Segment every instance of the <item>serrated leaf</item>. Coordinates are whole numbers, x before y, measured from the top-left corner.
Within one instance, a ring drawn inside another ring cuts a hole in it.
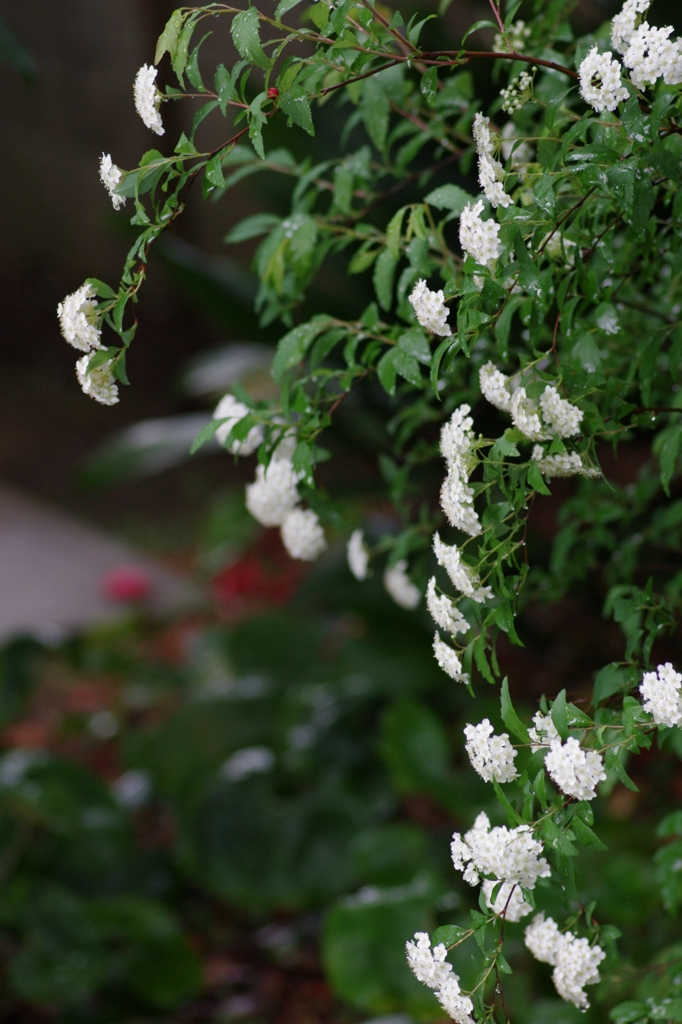
[[[208,162],[205,169],[205,176],[208,182],[215,187],[222,188],[226,187],[222,169],[221,154],[217,153]]]
[[[545,483],[537,461],[532,460],[529,466],[527,474],[528,483],[536,492],[550,496],[551,492]]]
[[[329,320],[325,317],[320,317],[292,329],[279,341],[273,362],[272,375],[275,380],[279,381],[284,373],[298,364],[304,357],[308,349],[316,337],[329,326]]]
[[[406,207],[403,207],[394,214],[389,223],[386,230],[386,238],[387,248],[396,261],[400,256],[400,247],[402,228]]]
[[[432,935],[432,943],[433,947],[441,943],[447,947],[451,947],[461,940],[460,939],[467,934],[468,930],[455,925],[445,925],[437,928]]]
[[[534,198],[542,210],[550,216],[553,216],[555,207],[555,197],[551,175],[545,170],[542,176],[533,189]]]
[[[431,364],[431,351],[428,340],[423,332],[420,328],[415,327],[407,331],[398,338],[398,348],[412,356],[420,362],[426,365]]]
[[[551,711],[551,718],[562,740],[567,740],[569,733],[569,728],[566,704],[566,691],[564,688],[553,701]]]
[[[376,295],[381,308],[387,311],[391,309],[393,298],[393,286],[397,260],[388,249],[384,249],[379,256],[375,265],[373,277],[373,282]]]
[[[433,106],[438,93],[438,82],[437,67],[432,65],[422,76],[420,86],[420,90],[426,101],[429,106]]]
[[[390,105],[388,96],[382,83],[376,75],[365,80],[360,108],[363,120],[368,136],[379,151],[383,152],[388,132],[390,113]]]
[[[396,371],[394,350],[392,347],[382,356],[377,365],[377,374],[380,382],[385,391],[390,395],[394,394],[395,390],[397,371]]]
[[[450,211],[457,216],[459,216],[468,203],[474,202],[474,197],[458,186],[453,184],[445,184],[431,191],[425,198],[425,202],[439,210],[446,210]]]
[[[578,815],[574,815],[571,821],[571,829],[577,839],[583,846],[603,851],[609,849],[590,828]]]
[[[280,96],[279,105],[282,110],[292,122],[301,127],[313,137],[315,132],[309,97],[304,87],[299,85],[295,85]]]
[[[268,71],[272,63],[263,50],[260,41],[260,30],[258,12],[256,8],[250,7],[234,17],[231,28],[231,33],[234,44],[241,57],[253,64]]]
[[[504,723],[512,734],[523,743],[530,743],[530,736],[527,728],[518,716],[513,706],[510,695],[507,676],[502,680],[501,693],[501,716]]]
[[[172,60],[176,57],[179,36],[185,20],[188,16],[189,12],[178,9],[172,13],[163,30],[158,40],[155,53],[154,64],[158,65],[164,54],[168,51]]]

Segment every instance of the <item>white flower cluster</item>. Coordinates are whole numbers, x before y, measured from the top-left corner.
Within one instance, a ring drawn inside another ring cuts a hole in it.
[[[421,592],[411,581],[407,572],[408,565],[407,560],[402,559],[393,565],[386,568],[383,579],[385,589],[396,603],[401,607],[410,610],[415,609],[421,600]]]
[[[463,671],[462,663],[456,651],[455,651],[441,639],[437,631],[434,633],[433,649],[435,658],[440,668],[456,682],[462,682],[468,685],[470,681],[469,674]]]
[[[682,716],[682,699],[681,695],[682,675],[674,670],[670,662],[658,666],[655,672],[648,672],[643,675],[643,679],[639,688],[644,701],[644,710],[652,715],[656,724],[670,727],[681,724]]]
[[[500,225],[494,220],[483,221],[480,216],[484,205],[482,200],[478,200],[473,206],[469,203],[461,213],[460,218],[459,240],[463,250],[474,259],[476,263],[482,266],[488,266],[498,259],[500,252],[500,244],[499,237]]]
[[[367,577],[369,558],[369,553],[365,545],[363,531],[357,528],[350,536],[347,546],[347,558],[349,569],[358,581],[364,581]]]
[[[110,195],[114,209],[117,210],[126,203],[125,197],[118,195],[115,191],[123,176],[121,171],[112,161],[111,155],[107,154],[102,154],[99,167],[99,173],[100,179]]]
[[[64,300],[58,304],[57,312],[60,323],[61,332],[66,341],[78,350],[85,352],[104,347],[100,343],[101,331],[98,324],[99,319],[96,309],[96,292],[92,285],[86,282],[72,294],[66,296]]]
[[[507,921],[516,923],[534,909],[523,899],[522,891],[518,885],[513,886],[508,883],[499,884],[499,880],[483,880],[482,889],[487,907],[498,915],[504,914]],[[491,899],[496,885],[501,885],[494,903]]]
[[[494,208],[501,206],[507,208],[512,202],[511,197],[506,194],[501,183],[504,177],[505,172],[499,161],[494,158],[494,146],[492,137],[489,127],[489,118],[484,116],[479,112],[475,115],[472,127],[472,133],[476,145],[478,158],[479,182],[486,197]]]
[[[145,65],[137,71],[134,83],[134,99],[136,111],[146,126],[159,135],[164,135],[164,130],[159,110],[163,96],[156,87],[157,67]]]
[[[606,955],[599,945],[590,946],[586,938],[578,938],[570,932],[561,933],[553,919],[540,912],[525,930],[525,944],[534,957],[540,961],[554,966],[553,979],[558,994],[565,1000],[582,1009],[588,1008],[589,1004],[583,987],[600,981],[598,966]]]
[[[540,404],[543,418],[553,434],[562,438],[574,436],[579,433],[581,422],[584,414],[582,410],[560,397],[555,387],[547,385],[540,399]]]
[[[579,70],[581,94],[584,100],[598,112],[615,110],[620,102],[626,100],[629,95],[621,80],[621,66],[618,60],[612,58],[611,50],[600,54],[595,44],[580,65]]]
[[[510,115],[523,107],[530,97],[532,93],[533,79],[533,75],[523,70],[520,75],[515,79],[505,88],[501,90],[500,95],[503,101],[502,105],[502,109]]]
[[[424,279],[419,279],[409,297],[419,324],[434,334],[446,337],[451,335],[451,328],[446,322],[449,312],[448,308],[444,304],[444,294],[442,290],[433,291],[428,288]]]
[[[461,593],[479,603],[483,603],[493,597],[491,586],[481,586],[479,577],[469,566],[462,562],[459,550],[455,545],[448,545],[441,541],[439,534],[435,532],[433,541],[435,554],[439,565],[446,569],[452,583]]]
[[[559,738],[552,740],[549,751],[544,760],[545,766],[550,776],[562,792],[579,800],[593,800],[596,795],[596,784],[606,779],[602,758],[596,751],[583,749],[576,737],[569,737],[563,745]]]
[[[496,33],[494,38],[493,47],[495,52],[511,52],[522,53],[525,42],[531,35],[531,29],[526,25],[524,20],[519,19],[507,30],[506,37],[501,33]]]
[[[118,392],[118,387],[112,372],[112,361],[110,360],[92,370],[88,370],[88,364],[91,358],[91,354],[86,354],[76,362],[76,373],[78,381],[84,393],[101,404],[110,406],[115,404],[119,401]]]
[[[548,440],[551,436],[570,437],[578,434],[583,416],[583,411],[560,397],[555,387],[551,385],[546,386],[538,402],[529,399],[525,388],[520,386],[512,390],[509,378],[496,368],[492,362],[488,362],[479,370],[479,382],[482,393],[487,400],[498,409],[510,412],[513,424],[530,440]]]
[[[406,942],[406,953],[409,966],[419,981],[433,989],[443,1008],[449,1016],[459,1024],[474,1024],[471,1015],[473,1005],[470,999],[461,993],[458,976],[454,973],[452,967],[446,960],[447,950],[443,944],[436,945],[432,951],[429,936],[426,932],[416,932],[413,941]]]
[[[531,752],[534,753],[539,749],[551,746],[552,742],[559,739],[558,733],[550,714],[545,716],[539,710],[533,718],[535,724],[534,728],[529,729],[529,734],[531,742]]]
[[[623,58],[623,62],[630,70],[630,78],[637,88],[643,89],[648,85],[653,85],[662,76],[666,85],[676,85],[682,83],[682,38],[678,37],[675,41],[669,39],[674,27],[654,28],[643,22],[631,38],[629,46]]]
[[[477,514],[473,506],[473,489],[468,486],[469,473],[476,463],[471,451],[474,438],[472,430],[473,421],[469,415],[470,407],[464,403],[454,411],[449,421],[441,428],[440,451],[447,464],[447,473],[441,489],[441,505],[451,525],[474,537],[480,534],[482,528]]]
[[[76,373],[78,381],[84,393],[102,404],[111,405],[118,403],[118,388],[111,370],[112,364],[110,360],[88,372],[88,367],[93,351],[103,349],[99,324],[99,318],[96,308],[96,292],[92,285],[87,282],[57,305],[57,311],[62,335],[68,343],[80,351],[86,354],[76,362]]]
[[[519,777],[513,762],[518,752],[513,748],[507,733],[496,735],[490,722],[487,718],[477,725],[467,724],[463,730],[467,741],[465,747],[473,768],[487,782],[494,780],[500,783],[510,782]]]
[[[322,527],[315,511],[298,508],[299,499],[298,485],[303,475],[295,470],[291,459],[296,438],[285,437],[277,447],[268,466],[257,465],[255,481],[246,487],[246,506],[251,515],[265,527],[280,526],[282,539],[285,547],[291,557],[308,561],[316,559],[327,546]],[[235,407],[230,407],[233,414]]]
[[[213,414],[213,418],[226,420],[216,430],[215,435],[221,445],[225,445],[232,430],[250,411],[247,406],[228,393],[219,402]],[[264,431],[262,426],[257,424],[252,427],[244,440],[233,440],[228,447],[229,451],[236,455],[246,456],[254,453],[264,440]]]
[[[477,816],[473,827],[463,837],[458,833],[454,833],[451,845],[451,854],[455,868],[463,872],[463,878],[471,885],[478,885],[481,874],[528,889],[534,889],[538,879],[550,876],[550,868],[545,858],[540,856],[543,848],[541,843],[533,839],[529,826],[523,825],[510,829],[505,826],[490,827],[490,822],[484,811]]]
[[[482,394],[488,402],[500,410],[509,412],[511,408],[511,394],[507,387],[509,379],[496,368],[490,360],[479,370],[479,382]]]
[[[639,19],[639,15],[646,13],[651,4],[652,0],[626,0],[621,11],[611,21],[611,39],[614,49],[621,54],[625,54],[635,33]]]
[[[446,594],[436,594],[436,578],[432,577],[428,583],[426,595],[427,608],[433,619],[440,628],[454,636],[458,633],[464,633],[468,632],[470,625],[450,598]]]
[[[576,475],[580,475],[591,478],[600,478],[601,472],[596,468],[585,466],[579,453],[561,453],[545,456],[543,448],[535,444],[531,457],[538,462],[540,471],[545,476],[549,478],[560,477],[570,477]]]

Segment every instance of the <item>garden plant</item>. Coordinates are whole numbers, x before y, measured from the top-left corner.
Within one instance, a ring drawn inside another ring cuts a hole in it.
[[[470,1021],[564,1021],[585,1010],[623,1024],[682,1020],[682,946],[673,918],[682,899],[682,814],[671,799],[682,753],[682,676],[675,666],[682,585],[682,499],[680,487],[682,321],[682,38],[654,23],[649,0],[629,0],[593,34],[576,37],[567,0],[490,3],[489,19],[471,25],[458,49],[438,50],[437,15],[404,17],[376,1],[282,0],[239,9],[219,3],[177,9],[133,85],[136,108],[151,133],[164,137],[164,112],[176,101],[193,104],[192,128],[125,171],[103,154],[99,173],[116,209],[138,230],[117,288],[92,277],[59,305],[62,334],[80,352],[75,370],[84,392],[107,406],[125,399],[127,349],[145,341],[135,310],[155,242],[183,213],[190,189],[227,204],[237,183],[265,169],[291,182],[289,213],[260,212],[236,223],[227,242],[261,239],[254,258],[261,325],[282,327],[271,368],[279,397],[260,402],[238,385],[222,399],[192,448],[216,438],[233,457],[256,457],[244,504],[258,524],[279,530],[290,559],[313,563],[344,538],[348,564],[333,577],[335,608],[356,608],[382,585],[400,610],[376,617],[396,686],[381,716],[381,752],[395,793],[424,792],[456,816],[449,868],[443,865],[448,840],[442,828],[424,845],[422,832],[378,809],[386,798],[367,745],[341,768],[343,744],[371,734],[373,716],[391,688],[368,643],[337,669],[336,712],[325,690],[304,685],[319,635],[293,639],[277,685],[250,680],[272,735],[285,721],[292,742],[287,771],[314,782],[313,739],[337,717],[338,763],[295,810],[307,823],[294,841],[281,839],[282,792],[265,794],[274,755],[253,733],[243,699],[221,718],[197,702],[153,740],[138,738],[137,754],[174,799],[187,831],[184,862],[216,892],[257,914],[280,904],[300,907],[339,898],[326,917],[323,942],[328,979],[340,996],[363,1011],[406,1011],[419,1018]],[[549,684],[539,707],[530,708],[509,652],[527,641],[526,611],[597,592],[620,637],[594,669],[592,689]],[[370,515],[315,484],[337,416],[351,418],[368,397],[382,406],[390,448],[380,453],[382,516]],[[230,795],[196,788],[172,755],[190,725],[220,747],[220,729],[244,731],[222,773]],[[327,272],[371,279],[374,297],[350,316],[306,307],[307,295]],[[639,834],[607,813],[614,793],[637,794],[639,781],[649,779],[651,814]],[[442,716],[463,718],[455,747],[468,756],[453,782],[441,720],[410,692],[410,670]],[[555,491],[562,495],[559,527],[547,548],[529,543],[529,523]],[[315,162],[300,144],[331,116],[344,119],[334,152]],[[425,606],[435,628],[413,666],[398,653]],[[208,68],[201,50],[208,33],[229,33],[239,60]],[[199,140],[208,119],[222,124],[224,140],[207,153]],[[236,645],[246,670],[259,667],[245,627]],[[626,484],[615,471],[624,452],[635,453],[635,470]],[[297,703],[308,701],[313,722],[295,732]],[[190,977],[192,969],[167,922],[166,939]],[[292,148],[270,144],[277,125],[290,126]],[[265,864],[248,867],[256,834]],[[124,910],[100,909],[110,930]]]

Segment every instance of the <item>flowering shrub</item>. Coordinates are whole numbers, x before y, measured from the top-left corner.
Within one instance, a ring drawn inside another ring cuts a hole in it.
[[[282,0],[274,12],[216,4],[177,9],[160,37],[154,65],[169,57],[176,85],[159,88],[157,66],[143,66],[135,81],[135,107],[150,131],[163,135],[163,104],[198,95],[203,103],[169,155],[150,149],[133,171],[121,170],[104,154],[99,172],[117,210],[129,198],[140,234],[130,252],[118,291],[92,278],[59,305],[62,333],[82,353],[76,368],[83,391],[107,405],[119,401],[127,351],[138,328],[133,309],[154,240],[182,213],[188,189],[199,180],[205,197],[217,201],[242,177],[264,166],[296,180],[289,216],[255,215],[238,224],[233,239],[265,236],[254,259],[261,283],[256,303],[263,324],[284,323],[271,371],[281,390],[278,403],[254,402],[244,390],[224,398],[196,445],[215,435],[232,454],[259,453],[255,479],[246,490],[246,508],[264,526],[278,527],[291,557],[313,561],[326,549],[330,511],[314,491],[319,442],[345,396],[376,381],[392,404],[393,453],[381,464],[400,527],[376,537],[353,529],[348,546],[349,569],[359,581],[377,569],[391,598],[406,610],[425,603],[438,628],[433,645],[437,663],[450,679],[474,692],[499,681],[498,639],[520,644],[519,614],[530,600],[558,600],[570,586],[600,574],[609,588],[605,608],[623,630],[621,657],[598,671],[593,691],[568,702],[565,689],[544,703],[530,730],[514,708],[506,678],[501,684],[500,717],[509,732],[497,736],[488,717],[465,728],[470,763],[495,794],[505,825],[492,825],[485,810],[452,843],[452,864],[481,895],[467,928],[447,925],[407,942],[407,962],[456,1022],[508,1020],[503,977],[513,971],[503,951],[517,925],[533,958],[552,966],[557,996],[583,1010],[607,963],[616,978],[618,930],[600,917],[575,871],[586,850],[603,850],[591,803],[618,784],[633,790],[627,762],[655,742],[681,752],[681,675],[657,654],[679,618],[681,501],[670,495],[678,477],[682,285],[680,274],[682,41],[645,21],[648,0],[627,0],[621,12],[594,36],[576,39],[568,17],[571,3],[539,1],[529,24],[514,20],[518,2],[503,11],[491,0],[494,49],[441,51],[419,44],[426,20],[404,20],[367,0],[314,3],[298,27],[290,22],[297,0]],[[369,141],[313,166],[284,150],[268,150],[268,127],[278,117],[310,136],[334,93],[347,117],[347,137],[361,124]],[[347,253],[349,274],[371,271],[376,299],[350,320],[325,312],[298,323],[296,313],[324,260]],[[528,519],[557,477],[575,478],[548,564],[528,554]],[[201,30],[227,20],[239,58],[232,68],[200,69]],[[606,473],[607,451],[638,438],[649,450],[636,482],[621,488]],[[680,1019],[679,978],[672,1007],[629,1001],[612,1010],[617,1020]],[[484,115],[468,67],[476,62],[506,83]],[[208,116],[228,120],[225,142],[208,153],[197,148],[197,129]],[[466,987],[445,956],[471,939],[479,952]],[[669,907],[679,860],[663,858],[662,876]],[[677,818],[661,823],[662,835],[680,833]],[[664,938],[651,952],[657,964],[666,963]],[[475,158],[481,193],[468,172]],[[441,476],[440,504],[434,498],[435,475]]]

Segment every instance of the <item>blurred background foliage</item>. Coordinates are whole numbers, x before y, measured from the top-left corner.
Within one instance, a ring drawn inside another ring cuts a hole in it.
[[[96,179],[97,158],[103,147],[123,166],[132,165],[144,142],[131,103],[131,81],[174,5],[163,0],[71,6],[38,19],[19,0],[2,4],[0,117],[6,130],[3,231],[10,244],[0,280],[9,335],[1,356],[2,476],[162,554],[200,581],[206,597],[200,609],[171,621],[154,621],[135,605],[117,623],[50,644],[25,636],[6,643],[0,655],[0,1016],[15,1024],[166,1021],[348,1024],[388,1014],[394,1024],[439,1019],[437,1003],[405,967],[404,942],[415,930],[467,920],[473,894],[456,881],[447,855],[451,832],[467,828],[480,809],[498,815],[485,786],[460,758],[472,698],[442,675],[432,658],[430,619],[395,608],[376,579],[360,586],[348,575],[340,543],[306,573],[286,558],[275,535],[258,529],[243,510],[242,487],[253,470],[209,445],[189,462],[186,450],[219,396],[237,380],[256,397],[269,396],[269,353],[279,329],[259,326],[252,307],[258,281],[250,264],[259,239],[221,242],[247,213],[287,214],[292,181],[269,170],[243,177],[223,205],[193,203],[174,234],[157,247],[139,313],[143,325],[129,369],[135,384],[114,410],[101,410],[78,393],[54,317],[56,301],[88,273],[114,276],[128,240]],[[624,929],[623,957],[644,960],[653,931],[669,943],[660,969],[638,982],[637,997],[682,995],[677,907],[682,901],[682,818],[670,812],[658,837],[654,826],[682,797],[678,761],[665,752],[641,756],[632,771],[641,792],[614,786],[598,826],[610,852],[581,881],[587,899],[599,899],[602,918]],[[576,701],[598,665],[621,656],[620,631],[601,617],[605,585],[597,573],[556,604],[529,604],[519,625],[525,648],[499,647],[519,706],[565,687]],[[385,531],[392,522],[378,466],[392,412],[381,389],[368,387],[347,398],[325,443],[336,458],[320,467],[320,479],[351,520]],[[511,948],[508,1004],[517,1024],[570,1024],[579,1012],[556,999],[548,972],[529,960],[519,930]],[[303,316],[322,308],[353,316],[372,299],[371,272],[349,276],[325,270]],[[286,144],[298,158],[324,159],[338,144],[342,114],[330,102],[317,115],[316,139],[273,126],[267,148]],[[542,565],[572,484],[557,481],[552,497],[536,503],[528,536],[532,558]],[[456,0],[439,26],[453,46],[486,5]],[[634,441],[610,474],[624,487],[635,482],[643,458]],[[585,1],[574,12],[581,31],[598,26],[618,5]],[[479,681],[477,716],[497,717],[496,692]],[[632,980],[626,971],[602,982],[615,1004]],[[347,141],[349,153],[368,143],[359,125]],[[654,22],[662,25],[675,6],[656,1]],[[433,4],[411,4],[402,13],[430,12]],[[465,987],[472,966],[454,963]],[[58,108],[58,132],[47,126]]]

